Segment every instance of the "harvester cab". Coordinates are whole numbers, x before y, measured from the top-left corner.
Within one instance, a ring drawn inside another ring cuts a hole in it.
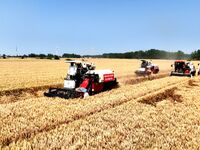
[[[73,98],[84,97],[87,95],[91,95],[106,90],[113,88],[117,83],[115,76],[113,71],[109,70],[93,70],[95,69],[95,65],[90,63],[86,63],[78,61],[69,61],[66,63],[70,63],[68,72],[67,76],[64,80],[64,88],[50,88],[47,93],[46,91],[44,94],[45,96],[52,97],[59,97],[67,99],[69,98]]]
[[[159,66],[156,64],[152,64],[152,62],[150,61],[145,60],[141,60],[141,65],[139,69],[135,71],[136,75],[137,75],[141,76],[139,75],[145,76],[146,75],[157,74],[159,71]]]
[[[190,62],[187,62],[183,60],[176,60],[173,65],[171,65],[173,68],[173,72],[172,70],[170,75],[173,76],[188,76],[190,77],[195,76],[196,72],[195,66]]]
[[[95,69],[95,65],[91,63],[88,63],[80,61],[68,61],[65,63],[69,63],[69,69],[67,75],[67,76],[64,80],[64,88],[69,89],[73,89],[79,86],[83,80],[83,77],[85,73],[89,70],[93,70]]]

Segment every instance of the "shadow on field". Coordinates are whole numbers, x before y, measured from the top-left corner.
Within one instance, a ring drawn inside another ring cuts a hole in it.
[[[200,85],[196,84],[194,80],[189,80],[188,83],[189,86],[198,86]]]
[[[156,107],[156,104],[159,102],[169,98],[171,102],[182,102],[182,96],[177,94],[175,94],[175,90],[177,90],[177,87],[173,87],[175,88],[167,89],[163,92],[159,93],[158,94],[146,97],[139,101],[138,102],[154,106]]]

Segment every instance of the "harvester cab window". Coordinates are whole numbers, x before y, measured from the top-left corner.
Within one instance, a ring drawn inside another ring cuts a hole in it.
[[[186,66],[184,62],[176,62],[175,65],[175,70],[176,72],[180,72],[181,73],[185,71],[183,70],[187,67]]]
[[[148,62],[144,60],[143,60],[141,64],[141,68],[146,68],[148,66]]]
[[[70,63],[69,70],[68,74],[71,76],[75,76],[77,72],[77,68],[75,63]]]
[[[77,74],[81,74],[83,68],[81,63],[77,64]]]
[[[150,62],[148,62],[148,66],[151,66],[153,64]]]
[[[190,66],[188,62],[185,66],[185,69],[190,69]]]

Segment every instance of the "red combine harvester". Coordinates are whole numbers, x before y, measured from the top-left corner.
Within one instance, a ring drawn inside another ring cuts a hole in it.
[[[86,64],[82,62],[78,61],[68,61],[69,64],[70,62],[70,66],[67,77],[64,81],[64,88],[50,88],[47,93],[46,91],[44,94],[45,96],[52,97],[59,97],[67,99],[70,98],[87,97],[85,96],[91,95],[107,90],[111,89],[118,84],[117,83],[117,82],[113,71],[109,70],[94,70],[95,68],[96,67],[92,64]]]
[[[172,73],[169,75],[174,76],[187,76],[192,77],[190,76],[195,76],[196,72],[195,66],[190,62],[187,62],[183,60],[176,60],[173,65],[170,66],[174,67],[174,70],[170,72]]]
[[[153,64],[149,61],[145,60],[141,60],[142,64],[141,62],[141,65],[139,69],[135,71],[135,74],[139,76],[144,76],[153,74],[157,74],[159,71],[159,66],[157,64]]]

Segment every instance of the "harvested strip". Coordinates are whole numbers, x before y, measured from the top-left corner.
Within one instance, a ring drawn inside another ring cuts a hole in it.
[[[46,90],[51,87],[62,87],[62,84],[57,84],[55,85],[48,85],[35,87],[29,88],[16,89],[12,90],[0,91],[0,104],[2,104],[14,102],[21,100],[23,100],[29,98],[39,97],[43,96],[44,89],[45,90]]]
[[[182,97],[179,95],[175,94],[175,90],[177,90],[177,87],[172,87],[174,88],[163,90],[165,91],[153,94],[148,97],[146,97],[141,100],[139,100],[139,102],[155,106],[157,105],[155,104],[167,98],[171,98],[172,101],[177,102],[182,102]]]
[[[61,99],[52,99],[44,98],[32,99],[21,101],[11,104],[6,104],[0,105],[4,109],[1,109],[0,116],[1,121],[0,128],[1,135],[0,136],[0,144],[4,146],[14,141],[25,138],[29,137],[38,133],[53,129],[57,126],[70,122],[101,111],[110,108],[115,107],[129,101],[139,97],[158,90],[168,86],[187,81],[189,78],[183,78],[169,77],[161,79],[158,80],[148,81],[140,84],[123,86],[122,88],[115,89],[111,91],[99,94],[93,97],[90,97],[86,100],[78,100],[68,101]]]
[[[8,148],[19,149],[198,149],[200,141],[200,132],[199,128],[200,124],[200,102],[197,98],[193,100],[191,99],[194,93],[200,93],[200,87],[191,88],[191,92],[187,93],[186,90],[190,91],[180,84],[176,92],[181,95],[184,99],[182,103],[171,103],[170,98],[164,99],[158,103],[157,107],[152,107],[152,106],[143,104],[133,100],[112,109],[109,109],[101,112],[76,121],[68,124],[65,124],[50,131],[46,132],[40,133],[28,140],[27,139],[21,140],[16,143],[12,143]],[[157,94],[163,93],[164,89],[157,91]],[[173,86],[166,88],[169,89],[173,89]]]
[[[146,81],[151,80],[163,78],[169,76],[169,73],[162,73],[164,74],[153,75],[144,77],[140,77],[130,78],[124,81],[125,84],[135,84]]]

